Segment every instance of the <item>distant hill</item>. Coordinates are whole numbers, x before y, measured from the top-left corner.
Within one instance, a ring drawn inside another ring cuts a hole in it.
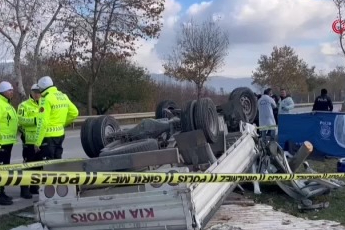
[[[227,77],[215,76],[210,78],[210,80],[206,82],[206,86],[209,87],[213,88],[217,91],[219,92],[222,87],[225,93],[227,93],[238,87],[248,87],[252,89],[254,91],[256,91],[256,88],[251,84],[252,80],[250,77],[244,78],[233,78]],[[164,82],[170,84],[179,83],[179,82],[174,79],[167,76],[163,74],[151,74],[152,79],[158,82]],[[181,84],[186,84],[184,83],[180,83]]]

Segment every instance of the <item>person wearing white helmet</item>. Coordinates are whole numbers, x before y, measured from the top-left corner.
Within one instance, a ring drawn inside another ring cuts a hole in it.
[[[13,97],[13,88],[12,84],[6,81],[2,81],[0,84],[0,164],[7,165],[5,164],[10,164],[11,154],[13,145],[17,142],[17,137],[18,121],[17,114],[15,108],[11,104],[11,100]],[[12,197],[8,196],[5,192],[5,188],[0,186],[0,205],[13,205]]]
[[[34,143],[36,152],[40,151],[44,159],[62,159],[63,148],[62,146],[65,136],[65,127],[71,124],[77,117],[79,113],[77,108],[70,100],[67,95],[58,90],[56,86],[55,87],[52,80],[49,76],[45,76],[39,79],[38,83],[41,93],[41,97],[39,105],[39,114],[37,118],[37,124]]]
[[[18,112],[19,127],[21,131],[21,139],[23,143],[22,155],[24,162],[29,162],[40,161],[44,158],[42,158],[41,152],[35,153],[34,142],[37,121],[37,117],[39,112],[39,107],[40,89],[37,84],[32,84],[31,91],[28,99],[19,104],[18,108]],[[38,194],[38,186],[21,186],[20,196],[25,199],[31,199],[33,194]],[[36,168],[32,168],[29,170],[39,170],[42,168],[40,167]]]

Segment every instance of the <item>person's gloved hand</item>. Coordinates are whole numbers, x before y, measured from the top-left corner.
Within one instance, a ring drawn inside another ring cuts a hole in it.
[[[285,111],[289,110],[285,107],[283,106],[282,106],[281,109]]]

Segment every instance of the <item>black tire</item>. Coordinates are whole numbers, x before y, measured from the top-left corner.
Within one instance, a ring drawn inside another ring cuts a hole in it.
[[[232,100],[227,103],[230,103],[231,113],[227,115],[228,131],[231,132],[236,132],[240,130],[240,121],[245,122],[249,122],[248,119],[248,118],[242,108],[241,102],[237,100]]]
[[[194,117],[195,125],[196,129],[202,129],[206,138],[206,139],[209,143],[213,143],[217,142],[218,137],[219,133],[219,128],[218,115],[216,110],[216,106],[210,98],[202,98],[196,102],[195,109]]]
[[[174,102],[170,100],[166,100],[162,101],[157,105],[155,115],[156,119],[166,118],[166,112],[164,110],[166,109],[173,110],[178,108],[175,102]]]
[[[107,145],[111,143],[106,138],[108,134],[116,132],[121,130],[118,122],[114,117],[110,116],[100,116],[95,119],[92,130],[93,130],[93,144],[96,151],[99,154],[103,148]]]
[[[182,132],[187,132],[195,130],[194,112],[195,110],[196,100],[192,100],[188,102],[187,103],[184,107],[181,116],[181,122]]]
[[[257,98],[251,89],[247,87],[239,87],[232,91],[229,97],[229,101],[239,101],[242,106],[243,111],[246,116],[249,123],[253,123],[256,117],[258,105],[257,104]]]
[[[87,118],[83,123],[81,127],[80,133],[81,143],[84,151],[88,157],[93,158],[98,157],[98,154],[93,144],[93,125],[95,121],[95,118]]]
[[[159,149],[158,145],[158,141],[155,139],[140,139],[142,140],[138,140],[121,144],[118,145],[106,151],[101,152],[100,155],[101,157],[115,155],[120,155],[130,153],[142,152],[149,151],[157,150]]]

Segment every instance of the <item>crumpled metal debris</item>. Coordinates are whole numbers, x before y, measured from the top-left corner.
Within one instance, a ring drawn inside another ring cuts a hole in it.
[[[333,179],[328,180],[324,179],[314,179],[312,180],[302,180],[280,181],[276,182],[279,187],[288,195],[301,203],[297,206],[301,210],[306,210],[326,208],[329,206],[329,202],[325,202],[314,204],[310,198],[317,196],[329,194],[333,190],[338,189],[345,186],[345,182]],[[265,143],[259,140],[258,147],[262,154],[257,163],[252,166],[252,173],[288,173],[290,174],[295,173],[291,170],[290,165],[293,159],[294,168],[296,168],[296,157],[288,152],[284,151],[276,141],[272,141]],[[307,161],[303,157],[297,159],[297,165],[302,165],[306,173],[318,173],[311,168]],[[259,184],[257,181],[254,185],[254,194],[261,194]]]

